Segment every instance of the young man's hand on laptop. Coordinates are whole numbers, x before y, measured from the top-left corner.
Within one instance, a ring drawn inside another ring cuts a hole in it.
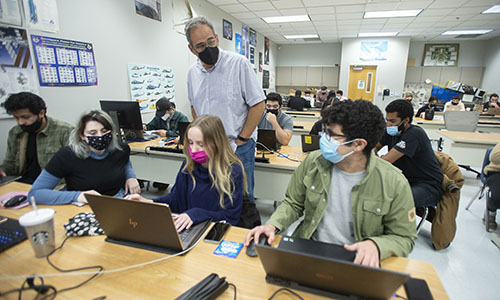
[[[138,194],[130,194],[125,197],[125,199],[130,200],[134,200],[138,201],[145,202],[153,203],[155,201],[148,199],[147,199]]]
[[[193,222],[187,213],[183,213],[176,216],[173,216],[173,220],[174,220],[177,231],[180,232],[185,229],[188,229],[192,226]]]
[[[5,177],[6,175],[6,174],[1,168],[0,170],[0,177]]]
[[[84,194],[101,195],[100,193],[94,190],[90,190],[82,192],[81,192],[77,199],[77,201],[83,203],[87,203],[87,199],[85,198]]]
[[[352,252],[357,252],[354,262],[355,264],[359,264],[378,268],[380,266],[379,259],[379,253],[377,245],[373,241],[368,239],[364,241],[355,243],[351,245],[344,245],[345,249]]]
[[[253,236],[256,242],[260,240],[259,239],[261,235],[265,235],[267,237],[267,241],[270,246],[274,241],[275,237],[276,227],[272,225],[263,225],[255,227],[247,234],[244,244],[246,246],[248,246]]]

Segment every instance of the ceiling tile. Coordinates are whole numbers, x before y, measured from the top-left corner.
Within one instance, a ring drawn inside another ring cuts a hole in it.
[[[335,6],[336,5],[345,5],[360,4],[364,4],[368,2],[369,1],[373,1],[371,0],[337,0],[333,0]],[[382,0],[385,1],[387,0]]]
[[[263,2],[263,0],[239,0],[239,2],[244,3],[261,2]]]
[[[254,13],[250,12],[241,12],[237,13],[232,13],[231,15],[236,18],[240,20],[248,19],[252,19],[256,17]]]
[[[457,7],[461,7],[461,5],[466,3],[469,0],[442,0],[438,1],[434,1],[428,8],[452,8],[456,9]]]
[[[464,7],[456,9],[453,13],[453,15],[477,15],[479,14],[490,7],[491,6],[481,6],[479,7]]]
[[[236,0],[207,0],[210,2],[215,5],[219,5],[232,4],[236,4],[239,2]]]
[[[453,8],[449,8],[447,9],[427,9],[421,12],[418,16],[418,17],[437,16],[444,16],[449,14],[453,12],[454,10]]]
[[[312,7],[307,7],[307,12],[308,10],[309,15],[320,14],[334,14],[335,12],[335,10],[333,6],[329,7],[319,7],[321,8],[316,7],[310,8]]]
[[[416,18],[413,23],[413,24],[418,23],[428,23],[433,24],[441,20],[441,18],[440,16],[424,17],[419,17],[421,16],[417,17]]]
[[[403,29],[407,26],[403,24],[398,26],[397,24],[393,25],[386,25],[383,27],[383,31],[387,32],[389,31],[393,32],[396,31],[398,32],[403,30]]]
[[[361,26],[359,25],[344,25],[339,24],[337,25],[337,29],[338,31],[349,30],[359,30]]]
[[[304,6],[301,0],[281,0],[277,1],[272,1],[272,4],[278,9],[298,8],[303,8]]]
[[[304,15],[308,14],[305,8],[295,8],[293,9],[281,9],[278,11],[282,14],[280,15],[287,16]]]
[[[249,10],[254,11],[259,11],[272,10],[276,8],[268,1],[264,1],[266,2],[259,2],[245,3],[245,5]]]
[[[260,17],[270,17],[281,16],[278,10],[267,10],[265,11],[255,11],[255,14]]]
[[[321,26],[323,25],[328,26],[332,26],[330,25],[336,26],[337,24],[338,23],[334,20],[323,20],[321,21],[313,21],[313,24],[316,26]]]
[[[311,20],[315,21],[328,20],[333,20],[335,19],[335,15],[330,14],[328,15],[310,15]]]
[[[219,8],[229,13],[240,12],[245,12],[249,11],[246,7],[241,4],[231,4],[229,5],[220,5]]]
[[[319,25],[314,27],[319,31],[331,31],[336,30],[337,26],[335,25]]]
[[[479,4],[480,5],[489,5],[490,8],[492,6],[498,4],[498,0],[481,0]],[[478,1],[476,0],[470,0],[470,1],[462,5],[464,6],[461,7],[471,7],[478,6]]]
[[[397,9],[402,10],[424,9],[425,9],[434,1],[417,1],[411,0],[413,1],[407,1],[401,2],[397,5]]]
[[[383,24],[379,24],[365,25],[362,24],[360,28],[360,30],[369,30],[376,31],[381,30],[384,26]]]
[[[408,17],[404,18],[389,18],[386,23],[387,24],[408,24],[412,22],[417,18],[414,17]]]
[[[307,7],[330,6],[334,5],[334,1],[332,0],[302,0],[304,5]]]
[[[360,12],[364,12],[365,6],[366,5],[346,5],[344,6],[336,6],[335,9],[337,14],[351,13]]]
[[[374,19],[362,19],[362,23],[363,25],[378,24],[384,24],[390,19],[386,18],[378,18]]]
[[[338,14],[337,17],[339,19],[345,19],[343,20],[352,19],[362,19],[363,13],[359,12],[360,13],[348,13]]]
[[[379,11],[394,10],[397,5],[399,5],[399,1],[393,1],[386,1],[383,3],[379,3],[371,4],[373,3],[366,4],[365,11]]]
[[[362,20],[347,20],[339,19],[341,20],[337,20],[337,24],[340,25],[340,24],[345,25],[360,25],[362,24]]]

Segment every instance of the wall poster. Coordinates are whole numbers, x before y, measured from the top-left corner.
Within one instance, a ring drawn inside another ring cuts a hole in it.
[[[0,0],[0,23],[3,23],[13,25],[21,26],[22,22],[20,6],[19,0]]]
[[[235,34],[235,52],[239,54],[242,54],[242,36],[240,34],[236,33]]]
[[[365,61],[380,61],[387,60],[388,45],[388,41],[375,41],[373,42],[361,42],[360,56],[360,60]]]
[[[92,44],[89,43],[62,39],[35,35],[31,35],[31,38],[37,64],[40,86],[80,86],[97,85],[97,74]]]
[[[263,70],[263,53],[261,52],[259,52],[259,72],[262,72]]]
[[[255,49],[254,47],[250,47],[250,62],[253,64],[255,64]]]
[[[135,0],[135,6],[137,15],[138,14],[154,20],[160,21],[161,23],[161,5],[160,0]]]
[[[251,29],[250,28],[249,35],[249,44],[255,47],[257,46],[257,35],[255,30]]]
[[[269,65],[270,57],[269,58],[269,53],[270,43],[269,38],[265,37],[264,39],[265,43],[264,52],[264,63],[265,65]]]
[[[241,44],[242,52],[241,54],[246,57],[249,58],[249,29],[247,26],[243,25],[242,25]]]
[[[141,110],[141,112],[155,112],[156,108],[155,104],[158,99],[165,96],[170,101],[175,102],[175,94],[174,73],[172,68],[161,66],[154,66],[142,64],[138,64],[128,63],[128,70],[130,83],[131,99],[138,102]]]
[[[56,0],[24,0],[25,15],[30,29],[36,29],[51,32],[59,32],[59,25],[57,4]]]
[[[223,36],[225,39],[232,40],[233,32],[232,27],[232,23],[224,19],[223,20]]]
[[[21,92],[31,92],[35,94],[39,94],[38,84],[31,58],[29,45],[26,30],[22,29],[7,27],[0,27],[0,34],[2,41],[0,44],[0,103],[4,102],[10,94]],[[7,114],[3,107],[0,106],[0,118],[10,118],[11,116]]]
[[[425,44],[424,51],[424,55],[423,66],[457,66],[458,62],[459,44]]]
[[[263,73],[263,89],[265,89],[269,88],[269,84],[270,74],[268,70],[264,70]]]

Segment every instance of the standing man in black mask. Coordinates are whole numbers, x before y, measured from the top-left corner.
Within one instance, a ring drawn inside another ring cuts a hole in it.
[[[46,116],[47,109],[45,103],[42,98],[34,94],[27,92],[22,92],[10,95],[3,105],[6,110],[9,114],[13,115],[18,125],[9,130],[6,155],[0,170],[0,176],[10,175],[21,176],[20,182],[32,184],[48,163],[52,156],[61,148],[68,145],[68,139],[73,127],[66,123]]]
[[[255,146],[257,138],[257,126],[265,108],[264,102],[265,96],[252,66],[247,58],[230,51],[220,50],[218,36],[214,31],[213,25],[203,17],[197,17],[190,20],[185,26],[185,34],[189,43],[188,47],[193,54],[199,58],[193,66],[189,69],[187,81],[188,87],[188,96],[191,106],[192,115],[194,119],[199,115],[205,114],[218,116],[222,121],[231,146],[244,165],[248,184],[248,195],[250,200],[254,201],[253,194],[255,158]]]
[[[282,98],[280,94],[274,93],[267,94],[265,102],[266,106],[266,111],[263,115],[259,123],[258,128],[261,129],[274,129],[278,143],[282,145],[288,145],[291,139],[293,130],[293,122],[292,118],[281,110],[282,104]]]

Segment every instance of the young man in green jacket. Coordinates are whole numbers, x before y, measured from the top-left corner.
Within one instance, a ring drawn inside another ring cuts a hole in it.
[[[326,112],[323,119],[327,128],[320,140],[320,150],[311,153],[296,169],[288,186],[283,203],[279,206],[265,225],[256,227],[249,232],[245,241],[247,246],[252,236],[258,240],[260,235],[265,234],[269,243],[273,243],[276,233],[284,231],[294,222],[304,215],[303,220],[294,232],[293,236],[344,245],[347,250],[357,252],[354,263],[378,267],[380,260],[392,256],[407,256],[412,249],[416,238],[415,211],[411,190],[408,182],[401,172],[389,163],[377,157],[372,151],[384,132],[385,124],[381,111],[370,102],[360,100],[334,103]]]
[[[183,114],[175,110],[175,104],[169,101],[164,96],[157,101],[156,106],[157,110],[156,115],[147,125],[143,125],[143,130],[157,130],[158,134],[163,137],[175,137],[179,135],[178,122],[189,122],[188,118]]]

